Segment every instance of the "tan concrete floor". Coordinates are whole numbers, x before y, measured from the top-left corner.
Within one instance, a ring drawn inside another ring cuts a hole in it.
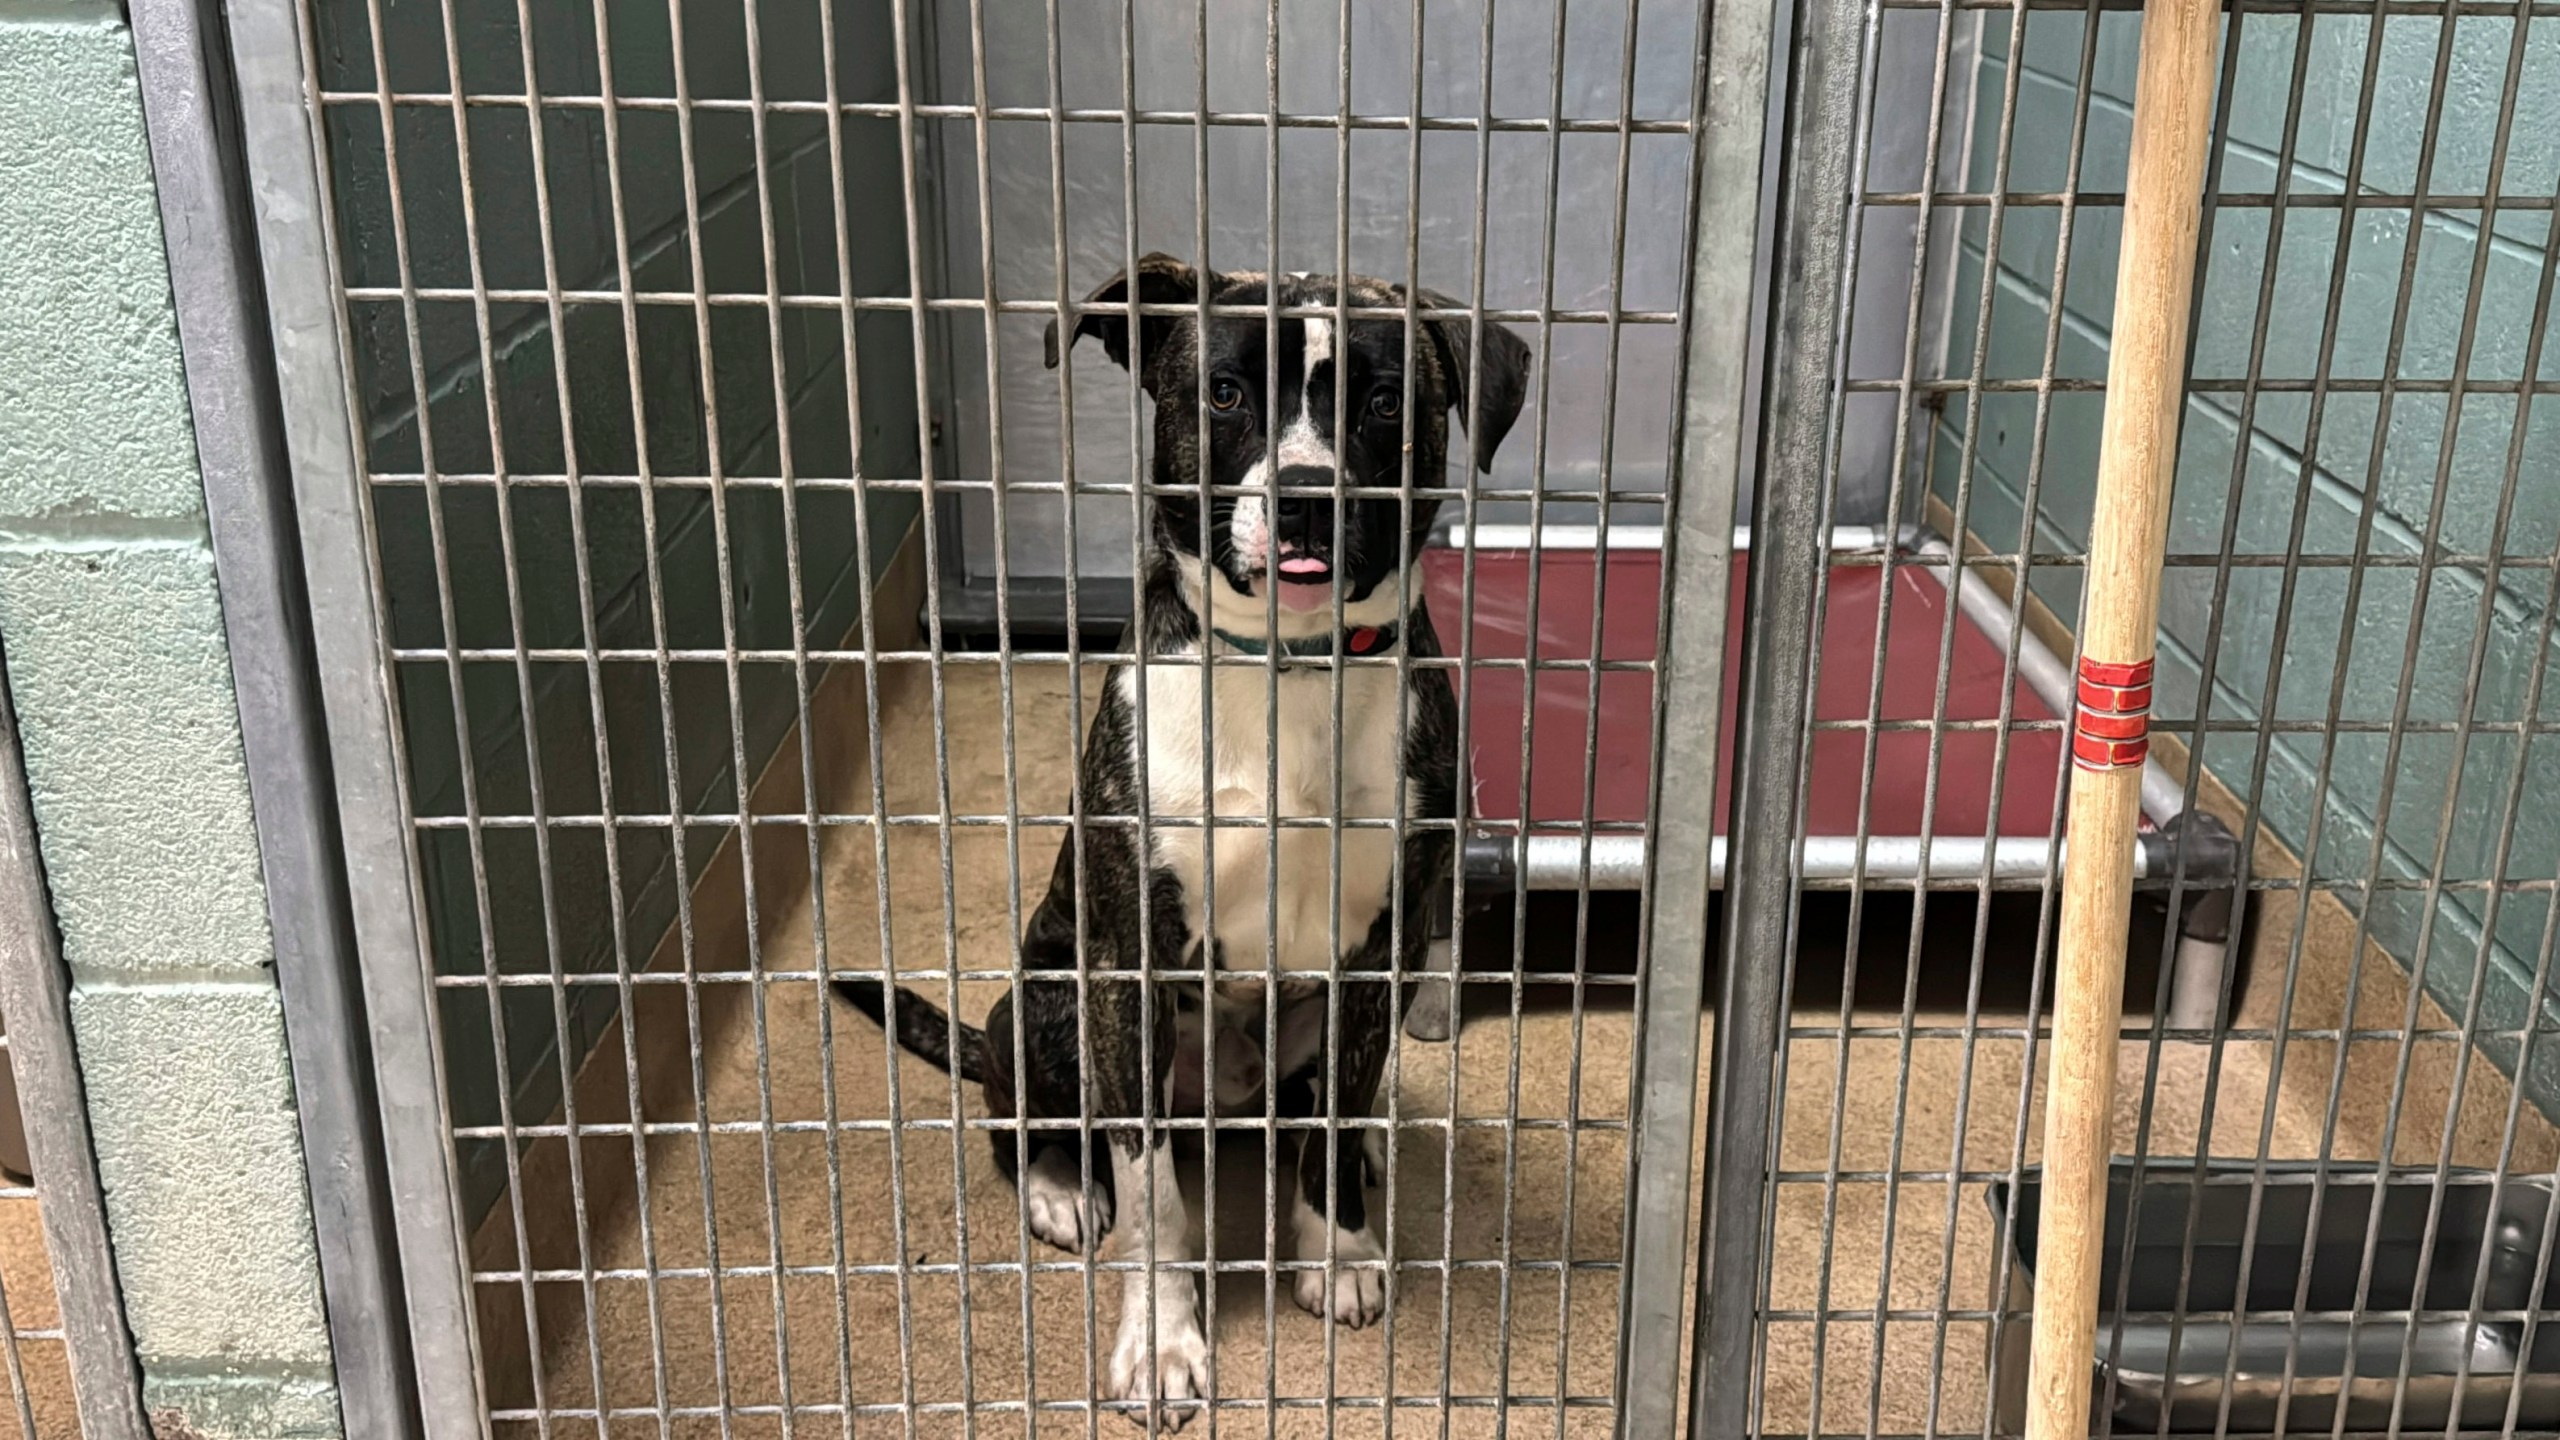
[[[23,1338],[16,1341],[16,1368],[23,1377],[25,1410],[22,1414],[18,1388],[5,1357],[0,1359],[0,1440],[77,1440],[80,1430],[72,1398],[65,1348],[59,1339]],[[30,1332],[55,1330],[60,1325],[37,1200],[22,1195],[0,1200],[0,1295],[6,1295],[7,1317],[0,1330],[23,1336]],[[31,1412],[33,1433],[25,1428]]]
[[[1099,1283],[1089,1328],[1082,1275],[1006,1275],[836,1276],[837,1266],[1011,1262],[1022,1252],[1017,1205],[974,1134],[955,1150],[949,1120],[978,1101],[912,1058],[886,1065],[879,1031],[803,982],[771,982],[756,1006],[704,1007],[703,1086],[708,1113],[749,1133],[659,1135],[648,1147],[645,1201],[617,1196],[632,1183],[629,1141],[605,1136],[582,1152],[595,1217],[579,1236],[558,1187],[528,1198],[536,1264],[574,1266],[581,1237],[597,1266],[697,1272],[645,1282],[545,1283],[539,1289],[542,1401],[557,1406],[712,1407],[732,1414],[677,1419],[676,1436],[842,1434],[835,1417],[808,1414],[788,1433],[770,1407],[793,1406],[1011,1404],[1014,1410],[925,1414],[914,1433],[1002,1437],[1024,1430],[1021,1400],[1082,1400],[1118,1307],[1116,1276]],[[1458,1045],[1404,1045],[1397,1104],[1406,1119],[1514,1114],[1586,1122],[1579,1131],[1463,1129],[1454,1154],[1427,1124],[1398,1136],[1394,1250],[1405,1262],[1513,1259],[1514,1271],[1404,1272],[1388,1327],[1331,1332],[1279,1294],[1269,1309],[1260,1274],[1221,1277],[1216,1338],[1220,1393],[1255,1400],[1218,1416],[1220,1433],[1366,1435],[1383,1429],[1377,1397],[1398,1397],[1397,1430],[1441,1434],[1437,1397],[1510,1395],[1509,1423],[1570,1437],[1604,1435],[1609,1411],[1551,1397],[1606,1397],[1616,1343],[1616,1274],[1577,1267],[1560,1293],[1556,1262],[1611,1267],[1619,1253],[1631,1026],[1622,990],[1533,986],[1514,1025],[1506,986],[1478,991]],[[2021,1039],[1793,1039],[1787,1055],[1782,1167],[1910,1174],[2008,1168],[2020,1135],[2035,1160],[2042,1096],[2021,1086]],[[1771,1300],[1780,1309],[1981,1309],[1994,1292],[1993,1224],[1978,1181],[1904,1178],[1780,1186]],[[1769,1326],[1764,1421],[1769,1432],[1980,1432],[1987,1337],[1984,1321],[1838,1320]],[[2214,1079],[2213,1154],[2284,1156],[2319,1154],[2335,1043],[2296,1040],[2273,1088],[2265,1042],[2230,1044],[2215,1076],[2194,1046],[2161,1055],[2148,1118],[2151,1154],[2192,1155]],[[942,839],[932,828],[892,831],[887,922],[901,968],[1004,965],[1018,922],[1002,830],[961,827],[950,836],[945,909]],[[817,909],[801,902],[759,918],[765,968],[794,969],[874,965],[883,928],[869,831],[830,833]],[[1003,705],[990,668],[953,668],[942,693],[952,805],[962,812],[1004,808]],[[1023,667],[1012,700],[1023,811],[1062,810],[1071,739],[1063,670]],[[883,673],[883,770],[893,811],[934,809],[933,693],[912,670]],[[2374,1040],[2350,1057],[2332,1153],[2370,1158],[2392,1093],[2393,1044]],[[1258,1141],[1221,1146],[1219,1258],[1264,1256]],[[2340,915],[2314,909],[2292,1024],[2336,1025],[2348,964]],[[2442,1139],[2456,1048],[2428,1041],[2413,1060],[2399,1158],[2432,1158]],[[2453,1127],[2456,1162],[2496,1161],[2508,1094],[2492,1069],[2474,1065]],[[2262,906],[2241,1024],[2268,1024],[2293,910],[2281,896]],[[1921,1024],[1959,1026],[1970,899],[1936,910],[1955,936],[1959,969],[1919,987]],[[1996,933],[1985,1026],[2018,1028],[2027,941]],[[653,1119],[691,1119],[684,1030],[645,1033],[642,1071],[679,1092]],[[822,749],[822,789],[842,808],[869,808],[868,766],[851,743]],[[512,1280],[483,1285],[484,1343],[527,1333],[521,1290]],[[879,1122],[895,1112],[942,1128],[753,1134],[768,1098],[775,1122]],[[2378,961],[2365,978],[2360,1022],[2397,1027],[2405,991]],[[2132,1041],[2123,1050],[2119,1137],[2136,1133],[2149,1050]],[[1019,859],[1023,905],[1045,885],[1057,833],[1025,828]],[[1900,980],[1869,974],[1859,988],[1857,1024],[1893,1023]],[[1501,1434],[1505,1418],[1489,1402],[1453,1409],[1446,1434]],[[531,1406],[533,1377],[493,1362],[495,1403]],[[2536,1121],[2514,1149],[2515,1168],[2549,1167],[2552,1137]],[[1827,997],[1799,1003],[1798,1027],[1837,1025],[1836,947]],[[482,1265],[514,1268],[510,1234],[482,1235]],[[765,1270],[713,1285],[700,1275],[716,1236],[718,1264]],[[959,986],[961,1013],[975,1019],[998,992],[985,983]],[[607,1096],[621,1089],[616,1039],[604,1060]],[[1057,1414],[1039,1430],[1083,1433],[1082,1416]],[[595,1435],[590,1421],[564,1420],[548,1435]],[[1590,969],[1625,971],[1623,942]],[[1332,1391],[1342,1410],[1288,1408]],[[770,1279],[774,1260],[819,1272]],[[660,1434],[635,1417],[606,1433]]]

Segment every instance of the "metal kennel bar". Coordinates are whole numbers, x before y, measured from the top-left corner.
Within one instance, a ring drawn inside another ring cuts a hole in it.
[[[139,0],[129,8],[184,360],[197,464],[204,484],[262,860],[270,932],[274,939],[305,1152],[319,1158],[309,1177],[341,1407],[349,1430],[393,1440],[415,1434],[407,1350],[373,1320],[398,1309],[400,1284],[375,1121],[376,1096],[363,1040],[355,950],[334,835],[336,824],[283,437],[269,364],[236,101],[219,26],[191,0]]]
[[[392,691],[380,663],[381,619],[364,526],[366,506],[353,375],[342,338],[345,321],[332,280],[335,264],[322,135],[302,102],[310,73],[304,19],[288,5],[253,5],[230,14],[227,29],[277,382],[321,689],[380,1114],[393,1228],[400,1254],[405,1327],[421,1421],[430,1440],[485,1435],[475,1337],[439,1091],[441,1039],[426,964],[426,943]]]
[[[1820,279],[1782,284],[1772,300],[1762,444],[1765,455],[1749,521],[1755,538],[1767,542],[1750,572],[1733,812],[1739,860],[1728,877],[1706,1117],[1705,1194],[1701,1210],[1688,1417],[1691,1435],[1739,1435],[1749,1429],[1764,1242],[1762,1197],[1774,1123],[1777,1076],[1767,1059],[1781,1044],[1788,976],[1759,957],[1790,954],[1796,907],[1792,871],[1811,711],[1809,673],[1821,600],[1809,578],[1823,571],[1830,514],[1823,462],[1831,429],[1828,379],[1842,294]],[[1788,63],[1784,160],[1776,178],[1780,234],[1772,273],[1789,278],[1837,274],[1845,235],[1835,203],[1844,197],[1861,49],[1852,5],[1817,2],[1797,7]]]
[[[1671,1385],[1640,1386],[1634,1377],[1677,1375],[1679,1320],[1691,1268],[1687,1245],[1695,1173],[1699,1032],[1706,996],[1706,968],[1681,962],[1708,953],[1716,838],[1713,808],[1662,802],[1668,775],[1712,773],[1719,759],[1725,671],[1716,641],[1724,634],[1733,547],[1748,538],[1727,531],[1750,442],[1747,404],[1754,337],[1749,297],[1759,291],[1756,256],[1777,5],[1715,5],[1698,119],[1707,127],[1700,147],[1699,190],[1734,197],[1736,204],[1695,208],[1688,285],[1692,330],[1682,357],[1680,427],[1674,441],[1673,510],[1661,534],[1675,563],[1658,622],[1671,650],[1657,680],[1646,861],[1654,867],[1645,916],[1641,1031],[1631,1082],[1640,1088],[1626,1230],[1629,1254],[1649,1259],[1622,1287],[1616,1388],[1622,1400],[1618,1437],[1669,1436],[1678,1431],[1683,1399]],[[1471,554],[1489,538],[1479,526],[1459,536],[1462,549]],[[1717,719],[1670,729],[1661,716],[1676,714]],[[1605,557],[1612,533],[1595,525],[1591,545]],[[1598,869],[1588,848],[1578,858],[1584,876]]]

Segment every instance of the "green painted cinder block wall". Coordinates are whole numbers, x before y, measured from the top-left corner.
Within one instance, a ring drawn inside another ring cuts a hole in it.
[[[249,792],[130,37],[114,5],[0,0],[0,332],[0,642],[20,723],[45,869],[73,981],[72,1012],[115,1258],[150,1411],[166,1433],[243,1440],[338,1436],[340,1427]]]
[[[2541,736],[2520,757],[2515,730],[2472,734],[2457,764],[2453,724],[2515,725],[2550,640],[2551,557],[2560,541],[2560,407],[2548,396],[2521,414],[2516,393],[2446,394],[2459,360],[2474,385],[2521,379],[2560,186],[2560,21],[2489,16],[2372,19],[2251,14],[2242,22],[2219,189],[2238,202],[2218,208],[2202,272],[2194,374],[2238,378],[2250,369],[2298,46],[2309,46],[2289,179],[2297,197],[2342,195],[2363,133],[2360,195],[2485,194],[2512,60],[2518,79],[2498,194],[2523,200],[2482,235],[2479,210],[2364,203],[2342,235],[2340,208],[2292,207],[2283,222],[2259,373],[2293,388],[2262,391],[2245,417],[2239,394],[2192,396],[2184,416],[2169,551],[2211,555],[2229,526],[2239,556],[2283,556],[2300,510],[2306,568],[2280,628],[2281,569],[2241,564],[2217,613],[2212,569],[2171,569],[2161,598],[2161,714],[2254,723],[2271,707],[2277,723],[2324,721],[2338,672],[2341,735],[2276,732],[2262,788],[2250,794],[2255,734],[2209,735],[2204,759],[2323,880],[2385,879],[2362,904],[2374,937],[2459,1021],[2486,949],[2481,1023],[2493,1032],[2523,1025],[2550,894],[2510,893],[2490,912],[2481,882],[2560,874],[2560,742]],[[2103,396],[2054,393],[2040,471],[2036,461],[2036,395],[1986,394],[1977,418],[1953,398],[1934,432],[1933,487],[1993,547],[2075,553],[2086,548]],[[2075,13],[2033,12],[2017,37],[2006,14],[1985,15],[1973,110],[1971,188],[1990,186],[2011,66],[2019,93],[2009,190],[2062,189],[2088,20]],[[2058,210],[2011,207],[1992,258],[1984,212],[1965,218],[1949,327],[1948,374],[1968,376],[1979,337],[1986,380],[2037,375],[2054,306]],[[2056,374],[2098,380],[2106,369],[2119,211],[2082,207],[2061,289]],[[2080,184],[2086,192],[2122,190],[2140,18],[2122,11],[2098,17]],[[2421,590],[2414,566],[2432,518],[2442,556],[2487,554],[2504,503],[2506,568],[2491,591],[2480,563],[2440,566]],[[2524,1088],[2547,1113],[2560,1114],[2560,1046],[2541,1045]],[[2080,571],[2040,566],[2033,586],[2062,617],[2078,612]],[[2436,899],[2389,883],[2429,873],[2440,843],[2448,888]],[[2354,553],[2370,507],[2366,552],[2385,561],[2355,582],[2334,560]],[[2521,759],[2525,797],[2502,857],[2503,805]],[[2413,732],[2391,756],[2384,730],[2405,690]],[[2325,356],[2341,387],[2316,406],[2308,390]],[[2400,391],[2380,396],[2397,324]],[[2560,344],[2545,343],[2537,379],[2560,378]],[[2518,1046],[2492,1034],[2485,1048],[2512,1073]],[[2537,719],[2560,715],[2560,684],[2544,685]],[[1987,337],[1976,326],[1986,271],[1992,286]],[[2324,322],[2334,279],[2342,281],[2333,336]],[[2379,46],[2370,96],[2362,79],[2370,42]],[[2520,462],[2512,494],[2501,499],[2511,449]],[[2405,268],[2411,303],[2395,314]]]

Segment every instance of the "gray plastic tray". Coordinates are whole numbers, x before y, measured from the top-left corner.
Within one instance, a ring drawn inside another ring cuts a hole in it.
[[[2134,1170],[2121,1160],[2111,1172],[2095,1387],[2102,1403],[2112,1373],[2115,1429],[2169,1432],[2270,1432],[2317,1432],[2332,1429],[2343,1400],[2346,1430],[2442,1430],[2459,1409],[2458,1428],[2500,1429],[2514,1399],[2518,1429],[2560,1429],[2560,1315],[2532,1326],[2529,1357],[2518,1363],[2528,1313],[2560,1309],[2560,1273],[2533,1290],[2552,1193],[2546,1181],[2464,1170],[2449,1177],[2425,1276],[2417,1273],[2433,1186],[2433,1172],[2395,1173],[2384,1186],[2371,1167],[2330,1166],[2312,1235],[2315,1168],[2306,1164],[2270,1165],[2255,1224],[2255,1252],[2235,1350],[2233,1324],[2241,1250],[2250,1233],[2251,1166],[2213,1162],[2199,1193],[2190,1160],[2158,1159],[2144,1167],[2130,1286],[2120,1285]],[[2017,1235],[2005,1263],[2011,1307],[2023,1311],[2031,1301],[2042,1174],[2031,1170],[2020,1185]],[[2012,1433],[2022,1424],[2030,1329],[2021,1318],[2004,1327],[1998,1358],[1997,1420]],[[2360,1324],[2350,1325],[2377,1189],[2383,1210]],[[2179,1290],[2190,1210],[2196,1210],[2194,1258],[2182,1311]],[[2469,1310],[2484,1247],[2489,1260],[2477,1318]],[[2008,1186],[1995,1181],[1986,1196],[1996,1216],[2008,1205]],[[2307,1248],[2311,1275],[2298,1322],[2295,1307]]]

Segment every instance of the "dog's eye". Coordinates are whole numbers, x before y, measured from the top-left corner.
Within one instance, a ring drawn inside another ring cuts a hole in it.
[[[1400,389],[1388,388],[1375,392],[1370,402],[1370,410],[1377,418],[1393,420],[1399,417],[1403,409]]]
[[[1212,409],[1223,412],[1233,411],[1242,404],[1244,397],[1243,389],[1232,380],[1221,378],[1213,381],[1210,388],[1209,398]]]

